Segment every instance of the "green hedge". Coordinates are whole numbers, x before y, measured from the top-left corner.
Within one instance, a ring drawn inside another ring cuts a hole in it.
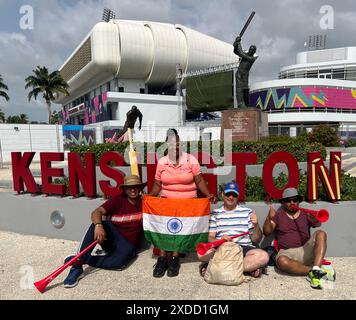
[[[267,194],[265,190],[263,182],[261,177],[252,177],[246,176],[246,197],[245,201],[257,202],[258,201],[265,201],[267,198]],[[341,201],[356,201],[356,178],[342,172],[341,179]],[[308,198],[307,191],[307,174],[301,174],[298,189],[299,194],[303,196],[304,200]],[[288,181],[288,176],[282,172],[278,177],[274,179],[275,186],[280,189],[283,189],[286,185]],[[67,177],[53,179],[55,184],[65,184],[67,192],[66,192],[65,196],[69,196],[69,185]],[[323,189],[321,184],[319,182],[318,193],[318,201],[330,201]],[[223,184],[220,184],[218,190],[218,197],[220,201],[222,201],[221,194],[222,189],[223,191]],[[81,190],[79,197],[86,196]]]
[[[356,147],[356,139],[349,139],[345,141],[344,144],[345,147]]]
[[[272,152],[281,151],[292,153],[298,162],[307,161],[307,153],[317,151],[321,153],[324,160],[326,156],[326,149],[319,143],[309,143],[303,138],[273,137],[255,142],[244,142],[244,141],[232,143],[231,150],[233,152],[253,152],[258,154],[258,164],[262,164]],[[224,154],[224,143],[220,141],[213,141],[205,142],[199,141],[185,142],[181,142],[182,148],[186,148],[187,152],[193,152],[211,150],[210,153],[218,164],[222,163],[222,159]],[[96,155],[96,160],[97,164],[103,152],[116,151],[123,154],[128,147],[128,142],[115,144],[108,143],[85,146],[75,146],[71,147],[70,151],[79,153],[83,155],[86,152],[94,152]],[[143,143],[135,142],[134,145],[137,150],[144,150],[144,163],[146,163],[146,155],[148,149],[153,151],[156,150],[163,145],[163,142],[151,143]]]

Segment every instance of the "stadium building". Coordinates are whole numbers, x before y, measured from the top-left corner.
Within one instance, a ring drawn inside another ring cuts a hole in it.
[[[297,136],[303,129],[311,130],[315,125],[324,124],[338,126],[341,138],[356,138],[356,47],[338,48],[301,52],[296,55],[296,64],[284,67],[279,71],[279,80],[266,81],[252,84],[250,90],[250,104],[268,113],[269,134]]]
[[[62,104],[63,108],[61,115],[63,124],[80,125],[97,125],[111,127],[122,127],[126,119],[126,114],[133,105],[137,106],[143,115],[143,128],[152,125],[159,127],[176,127],[183,126],[185,122],[185,101],[182,93],[185,84],[182,75],[188,72],[197,71],[210,67],[234,63],[238,63],[238,57],[234,54],[232,45],[193,30],[182,25],[177,25],[154,22],[119,20],[97,23],[94,27],[60,68],[60,72],[70,87],[70,96],[59,96],[55,102]]]

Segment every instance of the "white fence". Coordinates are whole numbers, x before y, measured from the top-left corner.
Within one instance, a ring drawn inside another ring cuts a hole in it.
[[[6,163],[11,163],[11,152],[37,152],[33,161],[40,161],[39,156],[40,152],[60,152],[67,151],[70,144],[81,144],[104,143],[104,131],[109,129],[118,128],[113,120],[104,124],[83,126],[81,132],[76,128],[73,135],[71,133],[71,126],[66,127],[65,131],[62,125],[46,125],[24,124],[4,124],[0,123],[0,168]],[[169,127],[155,126],[154,122],[153,124],[148,123],[148,126],[142,127],[142,130],[134,129],[134,141],[149,142],[164,141]],[[199,140],[202,133],[200,127],[175,127],[180,135],[181,141],[194,141]],[[83,132],[87,130],[93,130],[94,134],[93,139],[87,139]],[[72,126],[75,127],[82,127],[80,126]]]
[[[0,168],[3,163],[11,163],[11,152],[37,152],[33,161],[39,161],[39,152],[63,152],[63,140],[62,125],[46,125],[24,124],[0,124]]]

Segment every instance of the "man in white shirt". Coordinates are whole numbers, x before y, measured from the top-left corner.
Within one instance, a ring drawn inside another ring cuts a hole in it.
[[[226,184],[222,193],[224,204],[221,208],[215,209],[211,214],[209,225],[209,231],[208,238],[209,242],[213,242],[217,240],[224,239],[227,241],[233,241],[242,247],[244,258],[244,271],[255,277],[259,277],[262,272],[262,267],[268,264],[269,258],[267,252],[261,249],[257,249],[254,244],[258,244],[261,240],[263,235],[258,222],[257,216],[253,210],[243,206],[239,206],[238,202],[239,190],[238,186],[234,181]],[[198,255],[199,259],[205,263],[201,265],[200,269],[202,276],[206,268],[207,262],[215,255],[216,249],[212,248],[203,256]],[[233,239],[232,236],[248,232],[248,234]]]

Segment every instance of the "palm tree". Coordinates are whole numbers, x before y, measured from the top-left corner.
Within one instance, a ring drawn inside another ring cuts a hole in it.
[[[24,123],[27,124],[28,122],[28,116],[25,114],[20,114],[19,118],[20,122],[20,123]]]
[[[5,99],[6,101],[10,101],[8,100],[10,99],[8,95],[5,91],[6,90],[8,90],[8,88],[6,84],[3,81],[2,75],[0,73],[0,97],[6,98]],[[0,110],[0,123],[4,123],[5,121],[5,116],[4,112],[1,111],[1,108]]]
[[[38,94],[42,93],[42,96],[45,101],[47,105],[48,115],[48,122],[50,125],[52,115],[51,104],[55,99],[54,95],[61,93],[65,95],[69,95],[68,90],[69,86],[65,80],[62,77],[59,71],[57,70],[49,74],[47,67],[43,67],[37,66],[37,70],[33,70],[34,75],[30,75],[25,79],[26,83],[25,89],[32,88],[28,95],[29,102],[33,96],[36,101]]]
[[[1,108],[0,111],[0,123],[5,123],[5,116],[4,112],[1,111]]]
[[[60,113],[55,110],[54,110],[52,114],[51,123],[49,124],[58,124],[60,120]]]
[[[5,99],[5,100],[9,101],[10,99],[6,92],[5,93],[5,89],[7,92],[8,88],[7,86],[3,81],[3,79],[1,73],[0,75],[0,97],[4,97]]]
[[[8,117],[6,122],[8,123],[12,123],[27,124],[28,122],[28,116],[25,114],[19,114],[21,115],[9,116]]]

